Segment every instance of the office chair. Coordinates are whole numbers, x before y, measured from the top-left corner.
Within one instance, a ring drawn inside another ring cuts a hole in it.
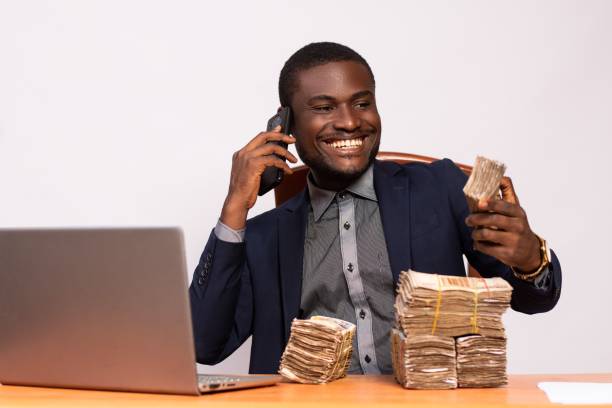
[[[275,199],[275,203],[277,207],[303,190],[306,185],[306,179],[309,167],[304,165],[293,167],[294,174],[289,175],[285,174],[283,182],[274,189]],[[378,152],[376,159],[384,161],[392,161],[400,164],[411,163],[430,163],[439,159],[425,156],[407,153],[391,152]],[[466,175],[470,175],[473,167],[465,164],[455,163]],[[477,277],[481,277],[475,268],[468,264],[468,276]],[[509,177],[504,177],[504,180],[510,187],[513,191],[512,183]]]

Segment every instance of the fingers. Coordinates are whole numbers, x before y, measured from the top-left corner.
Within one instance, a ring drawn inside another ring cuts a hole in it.
[[[295,137],[287,135],[280,132],[281,127],[279,124],[273,131],[267,132],[261,132],[256,136],[245,146],[243,150],[250,151],[270,141],[281,141],[288,144],[292,144],[295,143]]]
[[[519,200],[514,189],[511,179],[508,177],[503,177],[500,184],[500,188],[502,195],[502,200],[503,200],[512,204],[520,205]]]
[[[521,207],[516,204],[511,203],[503,200],[495,199],[489,199],[487,200],[480,200],[478,204],[478,209],[481,211],[486,212],[488,211],[497,213],[511,217],[523,217],[525,216],[524,212]]]
[[[253,159],[254,163],[256,164],[259,170],[260,176],[264,171],[266,167],[271,166],[276,167],[282,170],[287,174],[293,174],[293,170],[288,166],[286,162],[277,157],[273,155],[266,155],[268,156],[263,156]]]
[[[511,254],[508,247],[494,243],[485,241],[474,241],[474,249],[485,254],[493,257],[499,260],[504,263],[508,264],[512,263],[510,261]]]
[[[521,219],[507,216],[495,213],[476,213],[466,217],[466,225],[476,228],[487,228],[497,230],[516,232],[521,233],[523,230],[524,223]]]
[[[248,153],[255,157],[268,155],[275,154],[279,156],[283,157],[290,161],[290,162],[295,163],[299,160],[290,152],[285,148],[274,143],[267,143],[253,150]]]
[[[493,243],[499,245],[503,245],[508,246],[513,244],[516,239],[516,234],[504,231],[487,228],[479,228],[472,231],[472,237],[475,243],[479,243],[483,241],[487,243]]]

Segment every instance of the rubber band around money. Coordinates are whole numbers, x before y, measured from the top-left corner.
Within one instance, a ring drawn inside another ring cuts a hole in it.
[[[471,318],[470,318],[472,326],[472,332],[474,333],[478,333],[477,315],[478,299],[478,292],[474,292],[474,305],[473,314]]]
[[[433,322],[432,325],[432,330],[431,334],[434,335],[436,329],[437,323],[439,316],[442,297],[442,287],[440,277],[437,275],[438,292],[437,297],[436,305]]]

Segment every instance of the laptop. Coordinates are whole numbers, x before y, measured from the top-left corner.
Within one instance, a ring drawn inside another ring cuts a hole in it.
[[[196,369],[183,236],[178,228],[135,228],[131,229],[0,229],[0,384],[196,395],[203,393],[276,384],[281,378],[275,375],[242,375],[230,376],[198,375]]]

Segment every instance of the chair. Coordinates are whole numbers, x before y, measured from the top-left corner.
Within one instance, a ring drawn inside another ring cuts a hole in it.
[[[275,203],[277,207],[303,190],[306,185],[306,178],[309,168],[305,165],[293,167],[294,174],[289,175],[285,174],[283,182],[274,189],[275,199]],[[411,163],[430,163],[439,159],[425,156],[407,153],[391,152],[379,152],[377,156],[377,160],[388,161],[392,161],[400,164]],[[471,173],[473,167],[465,164],[455,163],[467,176]],[[468,265],[468,275],[474,277],[480,277],[480,274],[470,265]],[[504,176],[504,183],[508,183],[511,189],[512,185],[510,178]]]

